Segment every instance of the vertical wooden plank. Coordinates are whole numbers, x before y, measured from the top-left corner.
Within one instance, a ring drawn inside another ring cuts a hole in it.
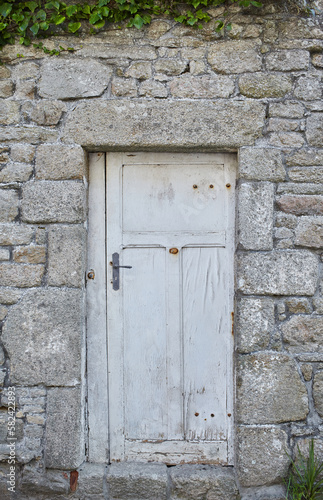
[[[118,291],[112,289],[112,268],[109,263],[107,266],[107,295],[108,319],[107,330],[108,328],[108,370],[109,392],[109,447],[111,460],[124,460],[124,392],[123,388],[124,364],[123,313],[122,285]],[[107,204],[107,257],[108,263],[112,261],[112,253],[117,252],[121,255],[120,265],[122,265],[122,193],[121,189],[122,185],[121,181],[123,153],[109,153],[106,160],[107,180],[106,192]]]
[[[108,395],[107,362],[106,315],[106,274],[105,209],[105,155],[101,153],[89,154],[89,205],[88,228],[88,254],[87,271],[94,270],[95,279],[87,279],[87,347],[88,405],[90,410],[88,415],[89,433],[89,459],[94,462],[105,463],[108,457]]]
[[[230,333],[228,307],[228,294],[226,281],[226,248],[183,248],[183,314],[184,358],[184,382],[185,436],[187,440],[227,440],[226,424],[227,418],[226,404],[227,382],[226,378],[227,364],[227,350]]]
[[[165,288],[165,248],[146,248],[134,247],[123,250],[123,262],[132,265],[132,269],[120,269],[124,293],[124,357],[125,371],[124,375],[125,407],[125,437],[129,439],[143,439],[154,440],[167,438],[167,419],[166,350],[166,311]]]

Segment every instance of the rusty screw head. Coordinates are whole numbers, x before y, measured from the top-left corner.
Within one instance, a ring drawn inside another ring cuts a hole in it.
[[[228,182],[226,185],[227,188],[230,188],[231,186],[230,182],[229,184]]]
[[[198,187],[195,183],[193,186],[193,189],[197,189]]]
[[[197,411],[195,414],[196,417],[200,415],[199,414]]]
[[[213,184],[209,184],[211,185],[209,186],[211,189],[215,187],[214,186]]]
[[[90,270],[87,275],[87,278],[93,280],[95,278],[95,274],[93,270]]]
[[[173,254],[177,254],[178,253],[178,249],[176,248],[171,248],[169,251],[169,253]]]

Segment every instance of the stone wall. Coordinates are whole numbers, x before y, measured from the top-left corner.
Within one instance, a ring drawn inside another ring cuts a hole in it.
[[[303,450],[312,436],[323,458],[323,288],[321,255],[323,244],[323,104],[322,99],[323,51],[323,29],[319,19],[306,19],[284,13],[269,5],[261,16],[253,11],[242,14],[236,6],[232,32],[225,36],[214,33],[212,23],[197,31],[163,18],[142,30],[110,28],[94,37],[59,36],[45,41],[46,47],[74,47],[75,53],[65,52],[59,57],[50,57],[33,47],[7,46],[0,55],[5,64],[0,67],[0,317],[2,328],[0,340],[0,381],[2,386],[0,409],[0,493],[2,499],[86,498],[90,499],[213,498],[229,500],[238,498],[236,483],[243,499],[283,499],[282,479],[288,471],[288,457],[299,444]],[[161,464],[144,469],[86,464],[87,442],[86,419],[85,284],[87,197],[87,150],[216,151],[238,152],[239,172],[237,207],[236,352],[236,466],[233,471],[200,466],[167,468]],[[7,493],[8,455],[8,386],[16,387],[17,495]],[[216,19],[220,10],[211,12]]]

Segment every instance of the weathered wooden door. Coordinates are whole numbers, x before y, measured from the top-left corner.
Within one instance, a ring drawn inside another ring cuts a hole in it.
[[[235,166],[234,155],[140,153],[136,154],[110,153],[106,157],[107,183],[107,271],[109,424],[110,460],[158,461],[168,463],[231,463],[232,381],[232,344],[234,208]],[[130,267],[112,267],[117,265]]]

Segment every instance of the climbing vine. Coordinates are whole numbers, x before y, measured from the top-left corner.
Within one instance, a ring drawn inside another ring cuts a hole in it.
[[[206,9],[224,4],[235,3],[243,7],[262,7],[261,1],[255,0],[113,0],[81,1],[81,3],[68,3],[58,0],[45,1],[41,0],[18,1],[14,0],[0,0],[0,48],[8,44],[13,44],[18,37],[20,44],[28,46],[39,38],[46,38],[56,33],[61,29],[74,34],[88,26],[91,33],[95,33],[109,23],[119,24],[126,21],[128,27],[134,27],[138,29],[151,22],[152,16],[169,16],[178,22],[194,27],[201,28],[203,24],[211,19]],[[225,27],[230,30],[230,23],[226,21],[226,14],[216,21],[215,31],[220,31]],[[34,45],[46,51],[46,47],[41,42]]]

